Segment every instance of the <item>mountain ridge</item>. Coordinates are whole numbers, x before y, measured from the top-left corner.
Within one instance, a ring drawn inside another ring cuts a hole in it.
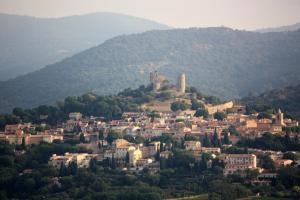
[[[294,31],[300,29],[300,21],[299,23],[291,24],[292,25],[287,25],[275,27],[270,27],[258,29],[254,30],[257,32],[265,33],[270,32],[279,32]]]
[[[40,69],[46,65],[55,63],[69,56],[99,44],[110,38],[114,37],[118,35],[135,33],[155,29],[167,29],[171,27],[149,20],[122,14],[104,12],[102,13],[93,13],[84,15],[68,16],[60,18],[39,18],[35,17],[6,14],[0,14],[0,26],[2,27],[0,31],[0,40],[1,44],[0,51],[0,80],[5,80]]]
[[[187,75],[188,84],[195,86],[205,93],[211,95],[215,95],[227,98],[237,98],[246,95],[250,92],[262,92],[269,89],[277,88],[295,83],[300,83],[300,79],[297,75],[299,71],[300,55],[300,31],[277,33],[259,33],[235,30],[218,26],[217,28],[198,28],[151,31],[112,38],[99,45],[84,51],[55,64],[46,67],[36,72],[1,83],[0,88],[3,96],[0,100],[0,111],[9,111],[14,107],[30,107],[42,104],[52,104],[67,96],[80,95],[89,91],[99,94],[114,94],[128,87],[136,88],[140,85],[148,83],[149,72],[156,70],[165,75],[173,82],[179,74],[184,71]]]

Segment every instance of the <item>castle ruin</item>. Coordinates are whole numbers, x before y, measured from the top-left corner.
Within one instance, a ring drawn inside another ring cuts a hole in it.
[[[159,91],[160,89],[168,84],[168,81],[166,77],[162,75],[159,75],[156,70],[155,72],[150,72],[150,82],[152,86],[154,91]],[[176,89],[178,93],[183,94],[185,94],[186,86],[186,77],[185,73],[181,73],[178,78],[177,83]]]

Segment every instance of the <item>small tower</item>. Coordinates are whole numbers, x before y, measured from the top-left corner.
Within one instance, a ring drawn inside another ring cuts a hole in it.
[[[150,82],[152,86],[154,91],[157,91],[159,89],[159,85],[157,83],[157,79],[158,75],[156,70],[155,72],[151,72],[150,75]]]
[[[281,109],[278,109],[278,111],[276,115],[276,124],[283,126],[285,125],[284,122],[284,117],[282,111],[281,113]]]
[[[186,89],[186,77],[185,73],[182,73],[178,78],[178,88],[177,88],[179,93],[180,93],[184,94]]]

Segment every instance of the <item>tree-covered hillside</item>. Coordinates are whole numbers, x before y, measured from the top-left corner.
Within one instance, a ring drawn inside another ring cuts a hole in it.
[[[48,19],[14,15],[0,14],[0,80],[7,80],[26,73],[31,72],[58,61],[84,50],[90,48],[118,35],[142,32],[149,30],[160,29],[167,29],[167,26],[148,20],[120,14],[108,13],[96,13],[84,15]]]
[[[181,72],[186,72],[188,84],[196,87],[205,93],[228,98],[246,96],[250,91],[259,93],[268,89],[278,88],[300,82],[299,69],[300,61],[300,31],[277,33],[260,33],[234,30],[227,28],[194,28],[190,29],[181,29],[158,31],[151,31],[140,34],[135,34],[115,37],[98,46],[85,51],[35,72],[0,84],[1,97],[0,102],[0,111],[9,111],[14,107],[29,107],[44,104],[51,104],[67,96],[79,95],[86,92],[93,92],[99,94],[115,93],[129,87],[135,88],[148,82],[149,72],[156,70],[165,75],[173,82]]]
[[[300,117],[300,85],[296,85],[298,86],[292,86],[286,87],[282,89],[270,90],[272,91],[265,92],[259,95],[250,95],[242,99],[242,102],[248,104],[248,108],[261,112],[262,111],[269,109],[270,107],[279,108],[285,112],[298,119],[299,121]]]

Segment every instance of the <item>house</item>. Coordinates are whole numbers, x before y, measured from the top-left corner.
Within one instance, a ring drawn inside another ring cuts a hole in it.
[[[69,113],[69,118],[74,120],[77,121],[81,119],[82,118],[82,114],[78,112],[71,112],[73,113]]]
[[[173,153],[172,152],[167,150],[167,151],[160,152],[160,158],[164,158],[167,159],[173,155]]]
[[[136,166],[137,160],[143,159],[142,158],[142,152],[139,148],[137,149],[131,149],[128,151],[129,155],[129,162],[130,166]]]
[[[227,155],[220,156],[220,161],[221,159],[224,163],[225,167],[223,171],[223,173],[225,176],[249,169],[256,169],[257,167],[257,160],[256,155],[252,154],[225,154]]]
[[[123,139],[117,139],[113,141],[112,146],[115,148],[124,147],[130,145],[130,144],[127,140]]]
[[[185,141],[184,144],[185,150],[195,151],[200,150],[201,150],[201,142],[199,141]]]
[[[291,165],[293,162],[293,160],[287,159],[279,159],[275,161],[276,166],[278,167]]]
[[[221,153],[221,149],[218,147],[202,147],[201,150],[202,153],[207,153],[220,154]]]
[[[62,166],[60,165],[69,166],[72,162],[76,163],[78,168],[88,168],[91,159],[97,156],[96,154],[80,153],[68,153],[68,152],[63,155],[59,155],[53,154],[50,158],[48,162],[48,164],[52,166],[57,169],[58,169]]]

